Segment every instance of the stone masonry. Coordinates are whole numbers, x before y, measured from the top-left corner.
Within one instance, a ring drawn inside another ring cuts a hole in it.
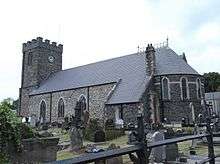
[[[163,121],[165,117],[170,122],[180,122],[183,117],[192,122],[192,114],[189,105],[191,102],[194,104],[196,116],[201,112],[201,100],[204,96],[204,78],[198,74],[169,74],[157,75],[156,63],[157,59],[155,55],[156,52],[151,44],[149,45],[145,53],[146,63],[146,68],[144,72],[146,74],[146,86],[140,93],[140,99],[133,102],[124,101],[123,103],[107,104],[106,103],[120,84],[121,83],[116,80],[123,81],[117,74],[117,79],[102,83],[103,84],[98,83],[88,86],[83,85],[79,87],[53,91],[47,91],[33,95],[28,95],[35,89],[36,89],[48,79],[51,74],[58,72],[62,70],[62,57],[63,47],[62,45],[58,45],[54,42],[50,43],[50,40],[43,40],[40,36],[38,38],[23,44],[23,54],[22,77],[22,81],[20,91],[20,115],[26,117],[35,115],[38,119],[40,116],[40,107],[43,100],[46,105],[46,122],[63,122],[65,116],[75,115],[74,107],[81,96],[84,96],[86,100],[86,110],[88,110],[90,118],[98,119],[102,126],[107,119],[112,119],[116,122],[116,111],[121,111],[120,116],[124,120],[125,125],[131,122],[135,123],[137,115],[139,110],[143,111],[145,123],[149,123],[153,121],[158,122]],[[165,76],[168,79],[169,99],[162,99],[162,80]],[[185,76],[187,83],[187,99],[182,99],[181,88],[181,78]],[[58,103],[61,97],[64,103],[64,117],[58,117]],[[197,81],[199,78],[201,82],[201,97],[198,97],[198,85]],[[127,88],[132,90],[134,88]]]
[[[38,87],[40,83],[48,78],[50,74],[62,70],[62,55],[63,47],[61,44],[57,45],[56,46],[56,42],[52,42],[51,44],[49,40],[42,41],[44,40],[40,37],[38,37],[38,38],[23,44],[23,48],[22,52],[23,52],[22,74],[22,79],[20,91],[20,109],[19,114],[22,116],[28,116],[29,114],[28,106],[29,104],[29,94],[33,89]],[[53,63],[49,61],[49,58],[53,58]]]
[[[156,76],[155,79],[155,86],[159,99],[160,103],[160,107],[161,117],[166,119],[167,117],[168,121],[174,122],[178,121],[179,122],[184,117],[190,121],[192,120],[192,115],[191,110],[189,106],[190,102],[193,102],[195,109],[196,117],[201,111],[201,98],[198,98],[197,95],[196,81],[199,77],[202,83],[201,88],[202,92],[202,96],[204,96],[204,80],[202,76],[190,75],[165,75],[161,76]],[[170,95],[170,99],[168,100],[163,100],[162,98],[161,87],[162,89],[161,84],[160,82],[163,77],[167,77],[169,79]],[[184,100],[181,99],[181,80],[180,82],[181,77],[186,77],[188,81],[187,83],[188,87],[189,97],[188,99]]]
[[[97,86],[94,86],[63,91],[51,93],[30,96],[30,103],[29,107],[31,115],[35,115],[38,119],[40,116],[40,105],[42,101],[46,101],[46,121],[49,122],[60,122],[64,121],[64,118],[58,118],[58,102],[61,97],[64,101],[65,109],[65,116],[75,115],[74,110],[76,103],[81,95],[85,96],[87,100],[87,108],[89,112],[90,116],[90,118],[94,118],[99,119],[104,117],[104,113],[105,103],[108,97],[108,95],[114,85],[114,83],[110,83],[112,84],[105,84]]]

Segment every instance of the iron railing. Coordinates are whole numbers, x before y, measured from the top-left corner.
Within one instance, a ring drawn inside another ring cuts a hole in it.
[[[145,164],[149,163],[149,158],[152,148],[159,147],[165,145],[187,141],[196,139],[205,138],[207,139],[208,151],[208,156],[199,162],[199,164],[203,164],[208,162],[211,164],[215,164],[215,158],[218,157],[214,153],[213,136],[219,136],[220,134],[220,133],[214,133],[213,135],[210,124],[211,123],[211,119],[207,119],[206,128],[207,130],[205,134],[192,135],[181,137],[169,139],[164,140],[151,143],[147,143],[146,138],[146,136],[144,132],[144,128],[143,117],[138,115],[137,119],[138,123],[137,134],[136,139],[137,137],[137,144],[132,146],[118,149],[109,150],[97,153],[92,153],[84,154],[80,156],[74,158],[63,160],[52,162],[52,164],[77,164],[88,163],[103,160],[110,158],[128,154],[130,158],[133,163],[141,164]],[[131,155],[132,153],[136,153],[137,156]],[[133,158],[130,157],[132,156]]]

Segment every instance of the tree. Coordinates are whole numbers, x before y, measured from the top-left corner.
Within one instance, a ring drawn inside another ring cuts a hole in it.
[[[1,104],[5,104],[7,106],[12,110],[17,111],[18,107],[18,100],[19,99],[15,100],[11,98],[8,98],[4,99],[1,103]]]
[[[12,110],[12,104],[13,100],[11,99],[4,99],[0,104],[0,163],[5,163],[7,160],[9,152],[9,146],[10,148],[12,144],[17,151],[19,149],[20,145],[21,137],[20,132],[17,128],[17,126],[20,122],[19,118],[16,115]]]
[[[23,139],[36,137],[37,134],[27,125],[21,122],[21,118],[17,117],[15,110],[16,110],[15,106],[16,103],[17,102],[10,98],[7,98],[0,102],[0,163],[9,163],[10,155],[13,155],[13,153],[19,151],[21,148],[21,140]]]
[[[219,91],[220,87],[220,74],[217,72],[208,72],[210,73],[206,73],[204,74],[205,82],[205,92],[214,92]]]

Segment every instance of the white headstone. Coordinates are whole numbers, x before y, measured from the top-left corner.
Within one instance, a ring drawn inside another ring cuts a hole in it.
[[[36,126],[37,118],[35,115],[32,115],[30,119],[30,126],[35,127]]]
[[[124,126],[124,121],[121,119],[117,119],[115,123],[117,129],[118,128],[123,128]]]
[[[165,150],[165,146],[159,146],[161,147],[157,147],[152,149],[152,153],[154,161],[155,162],[163,162],[165,160],[166,156]],[[164,133],[163,133],[159,131],[158,131],[154,133],[152,137],[152,141],[155,142],[164,140]]]

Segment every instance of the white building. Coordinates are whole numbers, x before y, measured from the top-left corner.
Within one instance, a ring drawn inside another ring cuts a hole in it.
[[[211,92],[209,93],[205,93],[205,99],[208,105],[209,104],[211,107],[213,112],[217,114],[219,117],[220,115],[220,92]]]

